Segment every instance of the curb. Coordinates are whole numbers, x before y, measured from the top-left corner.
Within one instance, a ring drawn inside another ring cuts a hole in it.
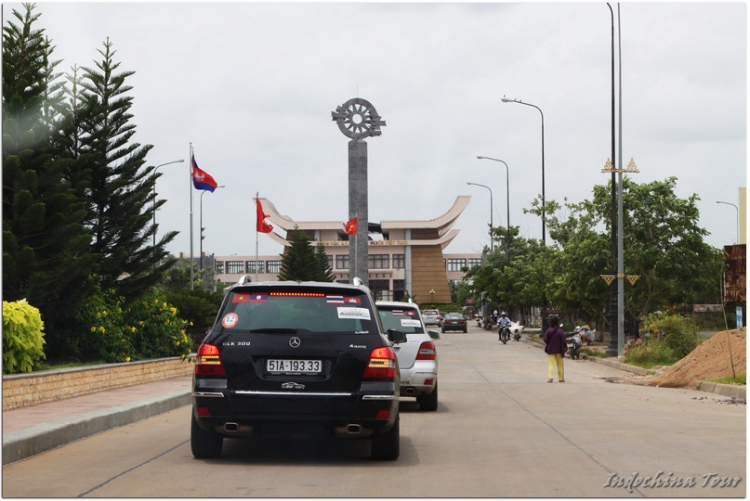
[[[703,381],[699,381],[696,385],[696,390],[709,392],[737,399],[746,400],[746,385],[733,385],[725,384]]]
[[[82,438],[164,413],[191,403],[191,390],[181,390],[176,392],[105,410],[92,412],[39,425],[23,430],[3,434],[2,461],[3,465],[18,461]]]

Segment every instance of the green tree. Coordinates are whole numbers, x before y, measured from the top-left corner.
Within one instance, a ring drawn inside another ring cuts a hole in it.
[[[319,261],[316,256],[310,240],[305,232],[295,227],[290,233],[289,240],[291,245],[285,249],[282,259],[280,270],[278,277],[279,281],[309,281],[317,279],[319,272]]]
[[[103,60],[96,62],[96,68],[83,68],[83,77],[80,82],[86,115],[81,123],[79,160],[90,168],[91,182],[86,192],[89,205],[89,224],[92,229],[92,251],[97,259],[96,275],[102,289],[116,288],[119,294],[131,299],[143,294],[148,288],[158,282],[162,273],[173,264],[164,246],[176,236],[176,232],[167,232],[154,247],[150,243],[156,229],[151,223],[154,209],[153,187],[157,177],[152,166],[144,168],[145,158],[152,146],[131,142],[135,129],[130,112],[133,99],[127,94],[132,88],[124,83],[134,72],[130,71],[118,72],[120,63],[114,61],[113,45],[107,38],[103,50],[99,50]]]
[[[13,19],[3,29],[2,117],[3,121],[3,298],[9,300],[25,298],[39,309],[48,327],[48,348],[54,351],[61,341],[59,333],[53,327],[65,313],[71,311],[92,292],[89,277],[91,236],[84,226],[85,206],[65,177],[64,170],[52,131],[57,129],[61,120],[62,90],[55,69],[58,63],[51,60],[53,48],[43,31],[34,27],[40,16],[33,13],[34,6],[25,3],[23,13],[12,11]]]
[[[314,281],[325,282],[334,282],[334,277],[333,272],[325,250],[325,247],[322,243],[318,242],[315,249],[315,256],[317,263],[317,272]]]

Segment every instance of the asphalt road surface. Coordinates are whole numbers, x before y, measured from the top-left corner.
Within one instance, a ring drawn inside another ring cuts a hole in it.
[[[193,460],[189,444],[189,406],[84,439],[3,468],[3,497],[516,497],[744,497],[746,493],[746,406],[734,404],[722,396],[691,390],[656,388],[616,382],[624,372],[591,362],[565,359],[566,383],[547,383],[547,357],[539,347],[522,341],[501,345],[496,335],[471,326],[468,334],[447,332],[438,342],[440,403],[437,412],[420,412],[413,399],[403,399],[401,406],[401,457],[395,462],[370,461],[368,442],[294,437],[260,437],[226,440],[222,458],[214,460]]]

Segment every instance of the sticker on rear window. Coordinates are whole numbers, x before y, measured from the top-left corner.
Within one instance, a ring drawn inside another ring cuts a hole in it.
[[[401,326],[404,327],[421,327],[421,323],[419,320],[409,319],[401,319]]]
[[[223,317],[222,322],[223,327],[229,329],[234,328],[237,324],[239,319],[237,313],[231,312],[233,313],[229,313]]]
[[[337,307],[338,317],[340,319],[358,319],[371,320],[370,310],[366,308],[346,307]]]

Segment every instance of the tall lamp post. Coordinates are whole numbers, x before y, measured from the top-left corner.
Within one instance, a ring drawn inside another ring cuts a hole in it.
[[[500,99],[504,103],[517,103],[535,108],[540,112],[541,118],[541,137],[542,159],[542,245],[543,251],[546,247],[546,220],[545,187],[545,157],[544,134],[544,116],[542,111],[538,106],[515,99],[509,99],[504,96]],[[547,300],[545,291],[546,283],[546,277],[542,276],[542,328],[545,333],[547,326],[546,310],[547,308]]]
[[[154,227],[156,227],[156,179],[153,186],[153,223]],[[163,166],[175,163],[180,163],[184,162],[184,159],[180,159],[178,160],[172,161],[158,165],[154,168],[153,173],[156,174],[157,169]],[[155,228],[153,238],[153,247],[156,248],[156,230]]]
[[[739,209],[737,205],[728,202],[720,201],[716,201],[717,204],[724,204],[733,206],[736,210],[736,222],[737,220],[736,229],[736,235],[735,244],[739,243]]]
[[[477,156],[478,159],[485,159],[494,161],[499,162],[505,165],[506,171],[506,197],[507,201],[506,214],[506,218],[507,228],[506,239],[509,238],[510,233],[509,212],[510,205],[509,200],[509,168],[506,162],[502,160],[494,158],[482,156]]]
[[[204,232],[205,228],[203,225],[202,212],[202,203],[203,195],[209,190],[202,190],[200,198],[200,250],[199,248],[200,256],[200,270],[203,271],[203,241],[205,238]],[[220,185],[216,188],[224,188],[226,185]]]
[[[494,227],[493,222],[493,196],[492,191],[490,187],[482,184],[467,182],[467,185],[473,185],[483,187],[489,190],[490,194],[490,248],[491,254],[494,250],[494,240],[492,237],[492,228]]]

